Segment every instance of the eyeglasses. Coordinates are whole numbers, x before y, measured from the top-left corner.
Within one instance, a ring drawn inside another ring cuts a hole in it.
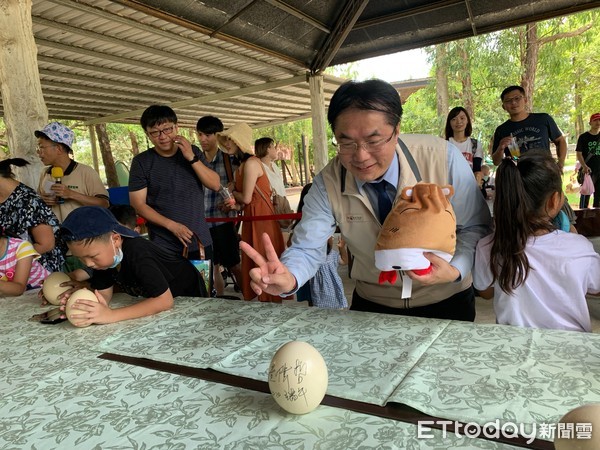
[[[375,141],[369,141],[361,143],[354,142],[344,143],[340,143],[334,144],[337,149],[338,153],[342,155],[346,155],[353,154],[360,147],[364,148],[367,153],[377,153],[382,150],[385,145],[390,142],[396,133],[395,129],[392,134],[389,138]]]
[[[525,97],[521,95],[519,96],[514,97],[507,99],[506,99],[502,102],[505,104],[518,103]]]
[[[36,147],[37,152],[42,151],[48,148],[56,147],[58,145],[54,144],[52,144],[50,145],[44,146],[38,145]]]
[[[148,131],[148,135],[152,137],[158,137],[162,134],[164,133],[166,136],[170,135],[173,131],[174,130],[174,126],[170,126],[172,127],[167,127],[163,129],[160,130]]]

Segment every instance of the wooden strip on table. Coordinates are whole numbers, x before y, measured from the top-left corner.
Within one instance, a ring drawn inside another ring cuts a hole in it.
[[[190,377],[269,394],[270,390],[266,381],[261,381],[224,373],[209,369],[194,368],[165,362],[155,361],[145,358],[138,358],[108,353],[104,353],[98,357],[107,360],[129,364],[168,373]],[[419,421],[434,421],[428,427],[434,429],[443,429],[442,425],[436,422],[444,419],[424,414],[413,408],[397,403],[392,403],[382,406],[326,395],[321,404],[334,407],[417,425]],[[499,442],[519,447],[537,450],[554,450],[554,443],[536,438],[530,444],[526,443],[529,439],[522,436],[511,438],[500,435],[498,438],[489,438],[482,435],[477,438]],[[451,423],[445,427],[448,432],[455,433],[455,427]]]

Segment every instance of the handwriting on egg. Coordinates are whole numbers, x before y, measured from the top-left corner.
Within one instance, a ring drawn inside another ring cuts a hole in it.
[[[307,363],[299,359],[296,359],[295,363],[291,364],[285,362],[279,365],[272,364],[269,370],[269,380],[277,383],[283,388],[283,392],[272,393],[273,395],[282,396],[288,401],[293,402],[300,400],[307,402],[306,395],[307,395],[307,391],[305,387],[301,386],[307,373]]]

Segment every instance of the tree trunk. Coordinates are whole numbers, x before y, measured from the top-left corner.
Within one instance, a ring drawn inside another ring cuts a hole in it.
[[[582,80],[582,69],[579,64],[579,62],[576,58],[572,58],[572,64],[575,69],[575,80],[573,88],[574,96],[574,107],[576,112],[575,125],[575,135],[573,138],[576,140],[580,134],[584,133],[584,123],[581,110],[582,106],[582,92],[586,87]]]
[[[460,56],[462,73],[461,79],[462,87],[462,96],[463,106],[467,111],[472,120],[474,120],[474,106],[472,83],[470,62],[469,53],[467,47],[468,43],[465,39],[458,42],[458,51]]]
[[[437,109],[438,115],[444,122],[449,110],[449,96],[448,81],[447,44],[440,44],[436,46],[435,56],[436,74]]]
[[[36,189],[43,166],[36,153],[37,141],[33,131],[43,128],[47,124],[48,114],[42,92],[37,60],[37,49],[32,31],[31,0],[3,0],[0,4],[0,90],[2,98],[8,145],[12,157],[22,157],[32,164],[17,171],[18,180]]]
[[[129,134],[131,142],[131,149],[134,156],[139,154],[139,146],[137,138],[137,135],[132,131],[130,131]]]
[[[110,143],[106,129],[106,124],[96,124],[95,128],[98,139],[106,176],[108,187],[117,187],[120,185],[118,179],[113,156],[111,150]]]
[[[533,23],[525,25],[525,44],[524,53],[522,56],[523,66],[521,85],[524,89],[528,102],[530,111],[533,111],[534,101],[533,95],[535,88],[535,81],[540,43],[539,43],[537,35],[537,23]]]

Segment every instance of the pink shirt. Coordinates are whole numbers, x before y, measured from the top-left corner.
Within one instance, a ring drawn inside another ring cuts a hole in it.
[[[5,252],[0,259],[0,280],[6,281],[10,281],[14,278],[17,262],[21,259],[32,256],[34,257],[28,279],[27,284],[33,287],[39,287],[42,283],[49,273],[37,260],[40,256],[35,250],[31,243],[17,238],[5,238],[7,241],[7,247]]]

